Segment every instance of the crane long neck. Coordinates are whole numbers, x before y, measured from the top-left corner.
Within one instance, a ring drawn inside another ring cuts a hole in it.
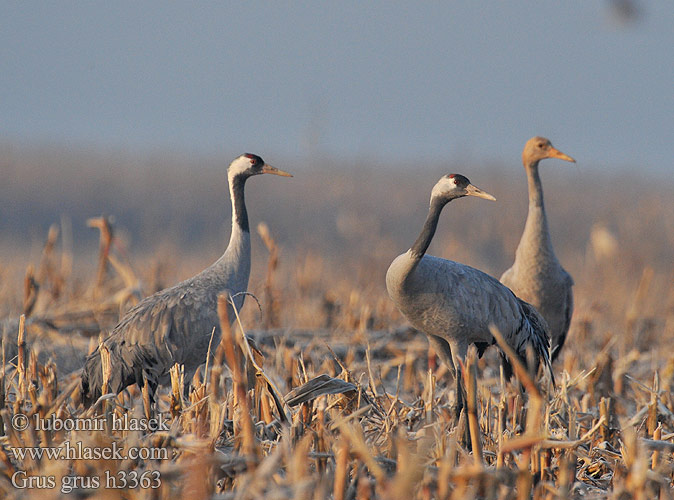
[[[530,208],[535,207],[539,207],[544,211],[543,191],[538,168],[539,162],[537,161],[526,165],[526,169],[528,184],[529,206]]]
[[[246,177],[242,175],[235,175],[230,181],[230,195],[232,206],[232,234],[234,234],[234,229],[245,232],[249,232],[249,224],[245,200],[244,189]]]
[[[539,251],[543,250],[552,252],[552,247],[545,210],[542,185],[538,168],[538,160],[527,165],[525,169],[527,174],[529,203],[528,214],[522,238],[520,244],[522,248],[524,241],[533,248],[527,249]]]
[[[243,263],[243,268],[240,269],[244,276],[248,274],[245,268],[249,268],[250,252],[250,231],[244,193],[245,182],[247,177],[240,174],[229,178],[229,184],[230,196],[232,207],[232,213],[231,234],[228,246],[225,252],[219,260],[220,263],[228,266],[234,263]]]
[[[429,212],[421,232],[413,245],[410,249],[410,254],[415,261],[419,261],[426,252],[431,242],[436,230],[438,223],[440,214],[444,206],[449,200],[442,200],[434,197],[431,201]]]
[[[247,290],[250,273],[251,261],[251,246],[249,226],[244,196],[244,188],[246,177],[242,175],[228,177],[232,211],[231,235],[227,248],[218,260],[203,273],[207,274],[213,290],[217,290],[217,294],[227,289],[228,293],[234,294],[234,305],[240,310],[246,296],[240,293]]]

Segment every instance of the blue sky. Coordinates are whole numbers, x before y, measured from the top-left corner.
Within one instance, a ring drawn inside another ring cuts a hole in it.
[[[246,150],[298,159],[320,154],[356,162],[362,158],[394,163],[464,159],[518,163],[522,145],[531,135],[541,134],[585,165],[667,171],[672,167],[674,132],[674,7],[670,1],[641,2],[639,18],[629,23],[615,22],[608,0],[503,2],[498,0],[438,2],[168,2],[164,1],[16,2],[0,1],[0,144],[52,144],[67,148],[100,147],[131,151],[164,151],[229,156]]]

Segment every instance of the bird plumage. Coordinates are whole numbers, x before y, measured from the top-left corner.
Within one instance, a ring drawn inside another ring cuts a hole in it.
[[[218,345],[221,334],[217,308],[218,295],[223,294],[230,295],[238,311],[243,305],[250,273],[250,235],[244,197],[245,180],[253,175],[268,173],[285,176],[289,174],[268,165],[258,156],[246,154],[234,160],[228,170],[228,177],[232,207],[232,231],[227,249],[216,262],[195,276],[147,297],[127,312],[103,343],[110,352],[112,372],[108,390],[116,394],[134,382],[140,386],[147,382],[152,397],[158,385],[168,382],[170,369],[175,363],[184,364],[186,380],[190,380],[196,370],[206,359],[209,343],[214,347]],[[103,378],[100,352],[98,348],[87,358],[81,380],[82,401],[88,406],[100,397]],[[234,317],[231,304],[228,308],[230,324]]]
[[[387,270],[386,283],[389,295],[397,307],[413,326],[426,334],[440,356],[453,371],[458,369],[453,358],[465,359],[469,345],[475,344],[481,352],[495,341],[489,330],[490,325],[495,325],[508,343],[525,362],[527,349],[530,345],[537,362],[549,368],[549,342],[546,324],[533,307],[516,297],[514,293],[496,279],[477,269],[453,261],[425,255],[436,230],[440,213],[447,202],[462,196],[476,196],[494,200],[492,196],[476,188],[463,176],[452,174],[441,179],[433,189],[428,217],[417,240],[409,250],[395,259]]]
[[[527,344],[531,343],[534,348],[534,353],[544,361],[548,352],[548,342],[544,325],[533,308],[505,287],[496,279],[479,270],[466,265],[432,256],[424,255],[412,273],[405,280],[400,280],[398,271],[408,267],[411,257],[408,253],[396,258],[387,271],[387,288],[394,303],[415,328],[427,334],[446,339],[455,354],[464,359],[470,343],[483,348],[494,343],[494,339],[489,330],[491,324],[495,325],[510,346],[525,360]]]
[[[520,297],[533,305],[548,323],[550,331],[553,361],[558,357],[567,336],[573,311],[573,279],[558,261],[553,248],[543,198],[543,192],[538,167],[540,160],[547,158],[556,158],[572,162],[576,161],[554,148],[548,139],[540,137],[534,137],[527,142],[523,151],[522,158],[528,181],[529,207],[524,230],[516,251],[514,264],[501,275],[500,281],[511,289]]]

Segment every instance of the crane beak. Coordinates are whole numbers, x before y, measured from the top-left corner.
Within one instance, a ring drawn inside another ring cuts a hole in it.
[[[492,201],[496,201],[496,198],[490,194],[482,190],[471,184],[468,184],[467,188],[466,186],[467,195],[474,196],[486,199]]]
[[[294,177],[289,173],[272,166],[267,164],[265,164],[262,168],[261,173],[264,174],[271,174],[286,177]]]
[[[576,163],[575,159],[565,154],[553,147],[551,147],[549,153],[549,157],[551,158],[555,158],[570,162]]]

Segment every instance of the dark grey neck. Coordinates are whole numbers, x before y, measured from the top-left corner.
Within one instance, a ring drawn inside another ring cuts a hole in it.
[[[412,257],[416,259],[421,259],[426,252],[431,242],[436,230],[438,223],[440,214],[443,208],[450,200],[437,198],[432,199],[428,215],[420,234],[410,250]]]
[[[246,206],[245,203],[244,188],[247,176],[240,174],[233,177],[231,189],[232,203],[235,216],[235,222],[242,231],[249,232],[249,224]]]

